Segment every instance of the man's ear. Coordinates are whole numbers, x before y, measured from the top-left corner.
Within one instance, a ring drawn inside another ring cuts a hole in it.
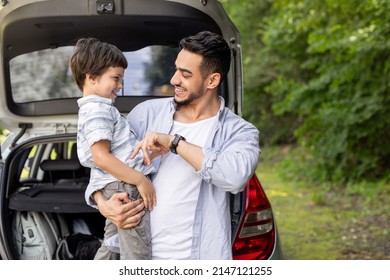
[[[213,89],[219,86],[221,78],[221,75],[218,73],[213,73],[209,75],[208,80],[208,86],[206,86],[210,89]]]

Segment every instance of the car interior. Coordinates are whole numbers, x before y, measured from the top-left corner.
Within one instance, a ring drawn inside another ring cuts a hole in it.
[[[76,153],[76,142],[69,136],[65,138],[61,137],[56,140],[50,139],[37,139],[32,143],[27,144],[26,147],[13,157],[14,162],[9,170],[8,183],[9,202],[8,209],[16,211],[31,211],[55,213],[61,213],[70,225],[75,218],[82,218],[88,225],[92,233],[98,237],[102,238],[104,223],[104,218],[99,214],[97,210],[89,206],[85,202],[84,193],[89,180],[89,168],[81,166]],[[12,214],[9,222],[12,223]]]

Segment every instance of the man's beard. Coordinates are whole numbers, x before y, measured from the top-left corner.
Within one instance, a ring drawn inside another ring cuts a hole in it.
[[[198,99],[204,95],[203,91],[200,88],[198,91],[190,93],[187,97],[186,99],[180,101],[176,100],[176,97],[174,97],[174,102],[179,106],[184,106],[188,105],[193,101],[197,99]]]

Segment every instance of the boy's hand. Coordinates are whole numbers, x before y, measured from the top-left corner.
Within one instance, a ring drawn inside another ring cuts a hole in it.
[[[152,211],[154,206],[156,205],[156,194],[153,186],[150,180],[145,177],[145,178],[141,183],[137,185],[138,190],[143,200],[145,207],[146,208],[150,211]]]
[[[154,158],[161,155],[168,153],[170,150],[170,146],[173,139],[173,136],[166,134],[157,133],[153,132],[147,132],[143,140],[138,143],[130,157],[132,160],[141,149],[144,156],[144,164],[149,165]]]

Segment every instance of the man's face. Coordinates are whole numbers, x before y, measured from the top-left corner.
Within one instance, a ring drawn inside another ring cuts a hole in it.
[[[201,73],[200,68],[202,57],[201,55],[193,53],[183,49],[179,53],[175,62],[176,70],[171,80],[171,84],[175,87],[175,94],[174,101],[179,105],[187,105],[192,103],[197,100],[201,99],[206,89],[205,86],[205,82],[204,78]]]

